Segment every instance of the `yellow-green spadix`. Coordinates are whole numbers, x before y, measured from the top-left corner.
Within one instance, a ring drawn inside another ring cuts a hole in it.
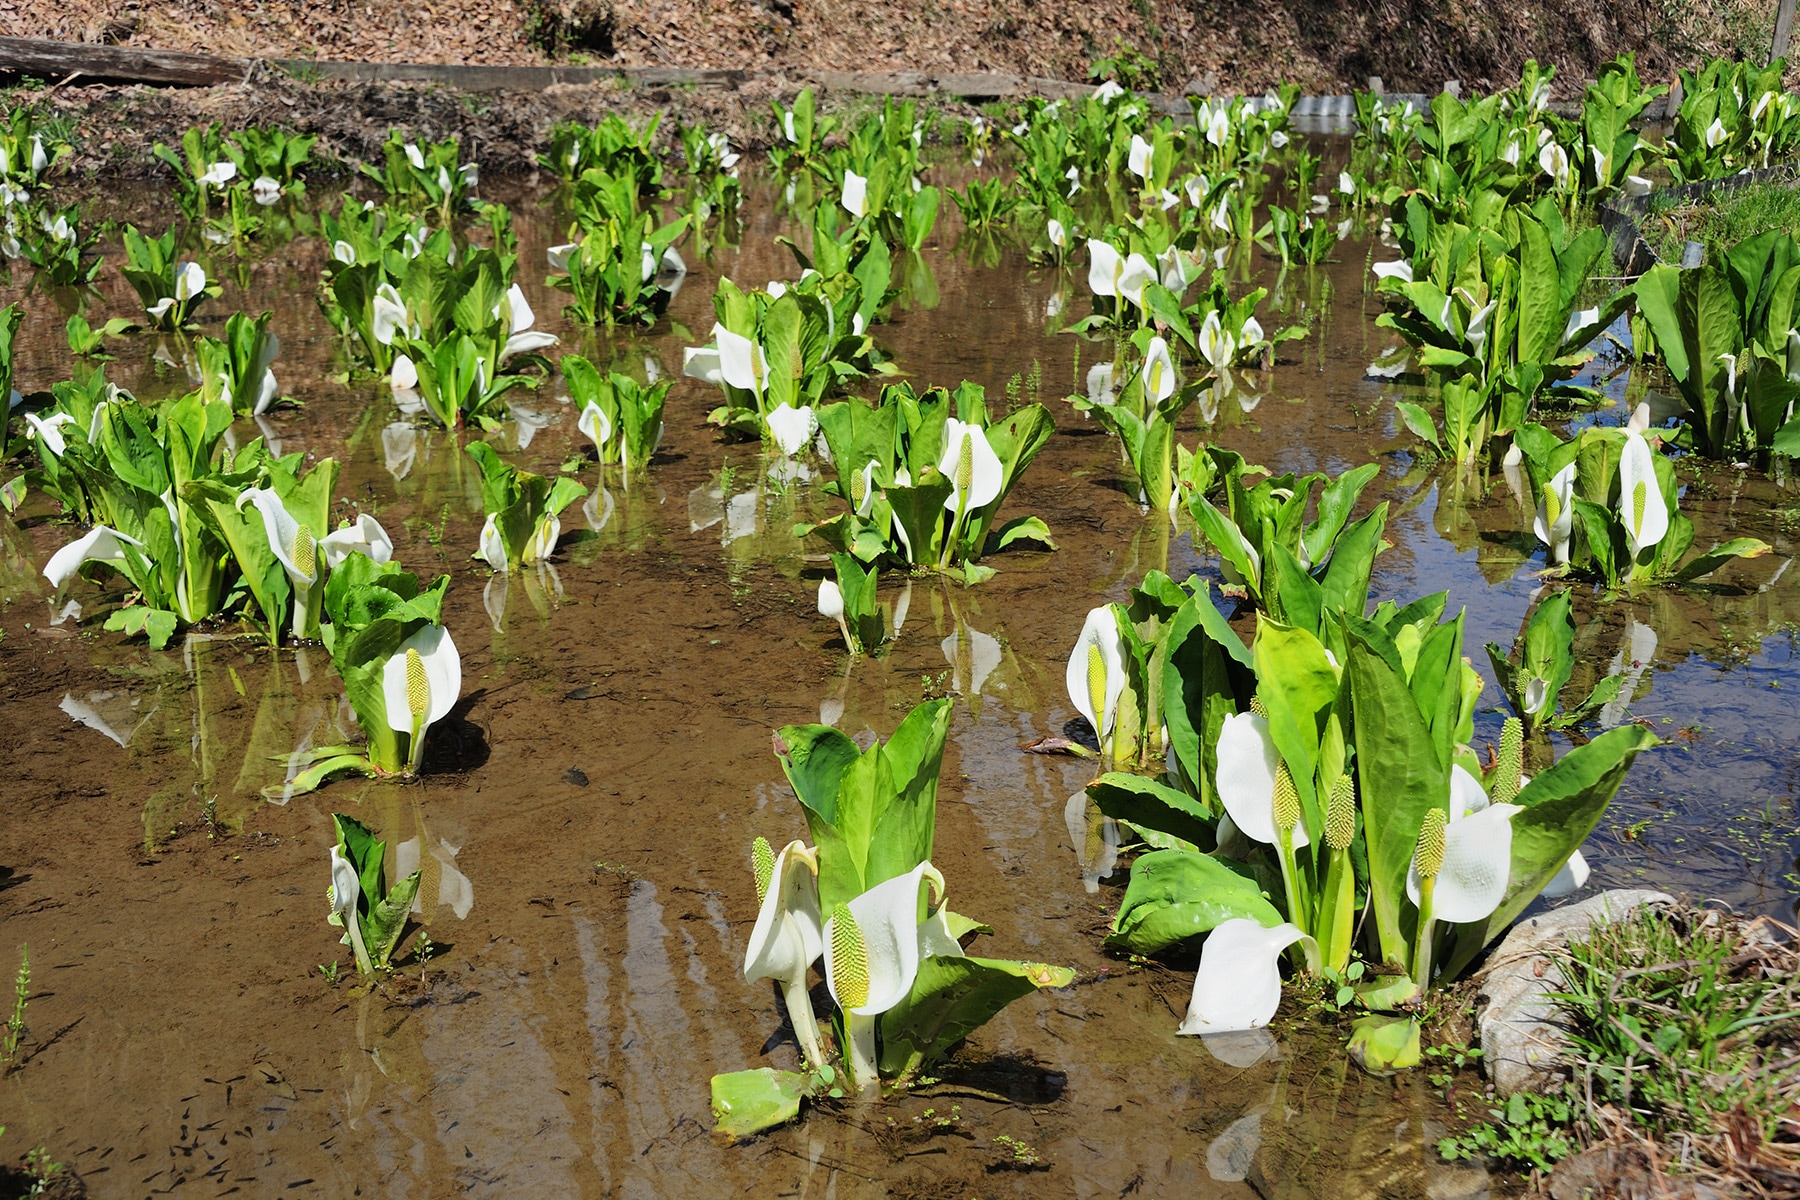
[[[1498,908],[1505,896],[1511,864],[1512,817],[1522,810],[1517,804],[1491,803],[1479,781],[1460,764],[1452,768],[1442,855],[1433,886],[1432,915],[1436,921],[1456,923],[1484,920]],[[1407,894],[1416,906],[1422,897],[1419,863],[1416,858],[1407,876]]]
[[[403,642],[383,666],[383,690],[389,725],[394,731],[412,734],[414,729],[413,695],[418,681],[416,675],[410,682],[415,686],[409,690],[408,651],[417,652],[427,689],[423,714],[425,728],[441,720],[453,709],[459,698],[462,678],[459,653],[448,630],[440,625],[426,625]]]

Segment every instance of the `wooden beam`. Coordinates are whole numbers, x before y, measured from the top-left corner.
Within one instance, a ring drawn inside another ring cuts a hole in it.
[[[1796,8],[1796,0],[1779,0],[1771,52],[1771,61],[1785,56],[1787,52]]]
[[[244,80],[249,65],[246,61],[191,53],[22,38],[0,37],[0,73],[59,80],[71,76],[97,80],[205,86]]]

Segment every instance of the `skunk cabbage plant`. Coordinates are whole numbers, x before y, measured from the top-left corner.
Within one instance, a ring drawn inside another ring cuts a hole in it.
[[[780,987],[799,1046],[804,1072],[765,1067],[716,1075],[712,1082],[712,1104],[719,1131],[741,1137],[792,1119],[808,1096],[879,1095],[884,1088],[905,1086],[1010,1003],[1038,989],[1068,986],[1075,973],[1065,967],[968,956],[961,942],[985,928],[947,908],[947,882],[930,861],[934,841],[937,784],[951,701],[935,699],[915,708],[886,743],[876,742],[865,752],[838,730],[822,725],[790,726],[775,734],[775,750],[800,800],[813,846],[793,840],[778,855],[764,838],[755,839],[752,857],[760,908],[745,957],[746,980],[772,979]],[[833,1007],[828,1045],[807,992],[808,973],[819,959]]]
[[[427,587],[393,561],[379,562],[363,554],[350,553],[329,573],[324,590],[321,634],[366,740],[366,747],[326,746],[278,759],[288,763],[290,778],[263,790],[266,797],[282,800],[314,790],[335,776],[351,772],[373,777],[417,775],[429,729],[450,714],[461,695],[460,655],[440,616],[450,577],[444,575]]]
[[[1426,988],[1453,979],[1570,865],[1639,751],[1657,742],[1647,730],[1629,725],[1604,733],[1528,779],[1522,770],[1523,727],[1510,720],[1498,755],[1485,767],[1470,745],[1481,682],[1462,655],[1462,617],[1445,620],[1443,593],[1400,608],[1386,601],[1362,618],[1361,605],[1329,607],[1317,633],[1261,614],[1248,648],[1199,585],[1172,616],[1161,659],[1161,715],[1169,730],[1171,768],[1160,776],[1109,773],[1088,787],[1101,813],[1127,824],[1155,849],[1137,858],[1108,942],[1133,953],[1152,954],[1209,934],[1184,1032],[1206,1033],[1257,1027],[1274,1015],[1269,971],[1285,949],[1306,969],[1340,981],[1357,977],[1356,1002],[1373,1013],[1358,1036],[1356,1053],[1372,1069],[1405,1066],[1418,1041],[1410,1018],[1390,1015]]]

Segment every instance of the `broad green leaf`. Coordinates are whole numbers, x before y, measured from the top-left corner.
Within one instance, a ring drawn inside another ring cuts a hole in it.
[[[1249,918],[1269,928],[1282,922],[1282,916],[1254,880],[1238,872],[1221,859],[1191,851],[1159,850],[1139,856],[1133,863],[1130,881],[1106,943],[1139,954],[1152,954],[1206,933],[1227,919]]]
[[[1384,959],[1402,965],[1410,960],[1408,939],[1402,933],[1401,916],[1406,900],[1405,884],[1425,810],[1447,804],[1449,789],[1447,768],[1435,751],[1431,730],[1413,699],[1407,680],[1351,627],[1346,636],[1346,666],[1352,714],[1352,737],[1370,872],[1371,903]]]
[[[1045,964],[968,957],[927,956],[921,963],[909,996],[878,1019],[881,1038],[880,1069],[887,1078],[905,1080],[946,1055],[956,1044],[988,1022],[1007,1005],[1039,989],[1067,987],[1074,981],[1074,970]]]
[[[744,1138],[782,1124],[797,1117],[807,1086],[807,1076],[797,1073],[765,1067],[712,1076],[711,1101],[716,1131],[734,1139]]]
[[[1087,792],[1102,813],[1117,820],[1125,820],[1140,828],[1169,834],[1197,846],[1209,847],[1213,844],[1216,819],[1203,804],[1184,793],[1147,777],[1110,771],[1088,785]]]

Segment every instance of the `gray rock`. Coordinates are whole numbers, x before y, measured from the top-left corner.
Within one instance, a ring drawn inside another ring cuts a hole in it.
[[[1617,921],[1643,905],[1666,905],[1676,903],[1668,893],[1646,889],[1616,889],[1521,921],[1510,930],[1478,977],[1483,1004],[1478,1021],[1484,1068],[1502,1097],[1523,1090],[1537,1090],[1562,1067],[1568,1031],[1550,994],[1564,989],[1565,982],[1552,954],[1596,925]]]

